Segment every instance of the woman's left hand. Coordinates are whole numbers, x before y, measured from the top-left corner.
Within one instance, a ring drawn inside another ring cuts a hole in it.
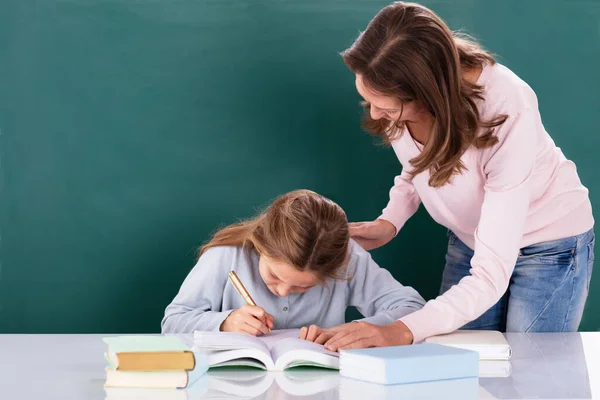
[[[400,321],[397,321],[388,325],[381,326],[375,325],[365,322],[354,322],[342,325],[330,329],[336,329],[337,332],[325,342],[325,347],[331,351],[339,351],[339,349],[351,349],[373,347],[381,347],[413,344],[413,335],[406,325]]]

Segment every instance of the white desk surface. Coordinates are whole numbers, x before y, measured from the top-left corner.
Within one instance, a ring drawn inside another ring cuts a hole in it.
[[[497,373],[511,375],[504,377],[482,377],[471,379],[408,385],[385,386],[369,384],[342,378],[334,371],[299,371],[295,373],[268,373],[246,370],[227,376],[207,374],[187,390],[139,392],[121,388],[108,395],[103,386],[105,375],[104,344],[100,338],[108,335],[0,335],[0,399],[79,399],[83,400],[112,399],[248,399],[356,399],[360,400],[413,398],[424,399],[581,399],[600,398],[600,332],[588,333],[569,333],[505,334],[513,350],[509,371],[501,365]]]

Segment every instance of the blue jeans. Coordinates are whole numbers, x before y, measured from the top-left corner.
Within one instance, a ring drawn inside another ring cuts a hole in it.
[[[462,329],[486,329],[507,332],[560,332],[577,331],[581,320],[589,290],[594,258],[595,233],[591,230],[583,234],[563,239],[536,244],[521,249],[507,291],[497,303],[477,319],[463,326]],[[470,262],[474,252],[461,241],[453,232],[449,231],[449,241],[440,293],[444,293],[464,277],[470,275]]]

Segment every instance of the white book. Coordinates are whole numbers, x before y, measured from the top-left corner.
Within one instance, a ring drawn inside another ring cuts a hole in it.
[[[339,369],[339,354],[327,350],[321,345],[298,338],[300,329],[288,329],[286,330],[275,330],[269,334],[255,337],[247,334],[227,332],[213,332],[195,331],[194,336],[194,343],[193,350],[205,353],[208,357],[209,368],[224,366],[249,366],[271,371],[280,371],[299,366],[311,366],[334,369]]]
[[[134,388],[169,389],[186,388],[200,378],[207,368],[206,367],[191,371],[121,371],[110,368],[105,368],[106,374],[106,378],[104,386],[107,388]]]
[[[452,333],[430,337],[424,340],[424,342],[450,346],[479,352],[480,360],[510,360],[512,353],[511,347],[503,334],[499,331],[483,330],[459,330]]]

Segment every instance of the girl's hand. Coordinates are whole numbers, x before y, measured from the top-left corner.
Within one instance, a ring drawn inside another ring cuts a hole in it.
[[[396,233],[396,228],[391,222],[381,219],[377,219],[374,221],[368,222],[350,223],[349,226],[350,236],[355,240],[366,250],[370,250],[384,245],[393,239]]]
[[[312,325],[309,327],[301,327],[299,338],[320,344],[324,344],[338,332],[344,330],[347,325],[350,325],[350,323],[328,328],[323,329],[316,325]]]
[[[324,344],[332,335],[325,335],[326,330],[323,329],[316,325],[310,325],[310,327],[302,327],[300,331],[299,338],[300,339],[306,340],[320,344]]]
[[[241,332],[256,336],[260,334],[268,334],[274,325],[274,321],[273,316],[269,314],[263,309],[261,307],[248,305],[247,304],[242,307],[230,313],[228,317],[221,323],[220,331],[231,332]]]

